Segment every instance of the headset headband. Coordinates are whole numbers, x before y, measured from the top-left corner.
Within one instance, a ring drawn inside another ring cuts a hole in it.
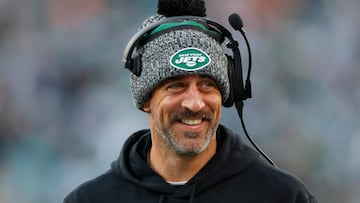
[[[133,36],[129,41],[124,51],[123,57],[123,61],[125,65],[125,67],[133,72],[132,70],[134,63],[133,59],[132,58],[132,54],[137,47],[147,34],[158,27],[162,25],[167,23],[178,22],[192,21],[199,22],[203,22],[207,24],[210,28],[218,32],[231,40],[233,40],[232,35],[228,30],[221,25],[214,21],[208,18],[196,16],[177,16],[173,17],[168,17],[160,20],[149,25],[142,29]]]

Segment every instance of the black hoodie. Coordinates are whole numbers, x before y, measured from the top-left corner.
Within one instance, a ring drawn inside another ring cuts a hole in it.
[[[167,202],[172,203],[182,202],[225,203],[239,202],[244,203],[316,203],[315,199],[309,192],[303,183],[291,174],[274,167],[262,161],[257,152],[243,143],[238,136],[233,133],[228,129],[220,125],[217,131],[217,138],[218,146],[216,154],[205,166],[204,168],[183,186],[173,186],[168,183],[148,166],[146,161],[147,153],[151,145],[150,130],[145,130],[139,131],[130,136],[125,143],[118,159],[112,163],[110,170],[102,175],[81,185],[65,198],[64,203],[118,203],[122,202],[147,203]]]

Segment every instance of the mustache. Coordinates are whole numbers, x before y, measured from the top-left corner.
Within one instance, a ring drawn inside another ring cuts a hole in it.
[[[212,120],[213,118],[213,113],[211,111],[207,111],[193,112],[185,109],[174,113],[170,116],[170,120],[171,122],[175,122],[182,119],[200,118],[207,120]]]

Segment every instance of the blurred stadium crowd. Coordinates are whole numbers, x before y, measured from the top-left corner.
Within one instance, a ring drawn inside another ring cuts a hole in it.
[[[129,89],[129,72],[122,69],[122,53],[127,42],[136,31],[143,20],[156,12],[157,1],[141,0],[1,0],[0,5],[0,203],[42,203],[62,202],[63,197],[79,184],[107,170],[111,161],[117,157],[123,142],[129,134],[138,129],[147,127],[146,115],[134,107]],[[244,116],[248,129],[254,138],[279,166],[292,172],[304,181],[320,202],[360,203],[360,66],[360,2],[356,0],[251,0],[206,0],[208,16],[229,28],[226,17],[235,11],[242,16],[253,51],[253,99],[245,102]],[[243,136],[235,109],[224,109],[223,122]]]

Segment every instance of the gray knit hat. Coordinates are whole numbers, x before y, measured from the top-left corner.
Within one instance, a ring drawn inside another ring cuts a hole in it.
[[[227,66],[228,62],[220,43],[213,37],[198,29],[194,29],[187,27],[180,27],[177,29],[172,29],[164,33],[157,35],[138,48],[137,53],[141,55],[142,67],[142,71],[139,77],[133,74],[131,76],[131,90],[136,107],[142,110],[144,105],[150,97],[153,90],[158,85],[164,80],[171,77],[192,74],[198,74],[210,77],[216,82],[222,96],[222,101],[225,102],[229,96],[230,89]],[[165,17],[158,14],[145,20],[140,29],[144,28],[152,23],[156,22]]]

